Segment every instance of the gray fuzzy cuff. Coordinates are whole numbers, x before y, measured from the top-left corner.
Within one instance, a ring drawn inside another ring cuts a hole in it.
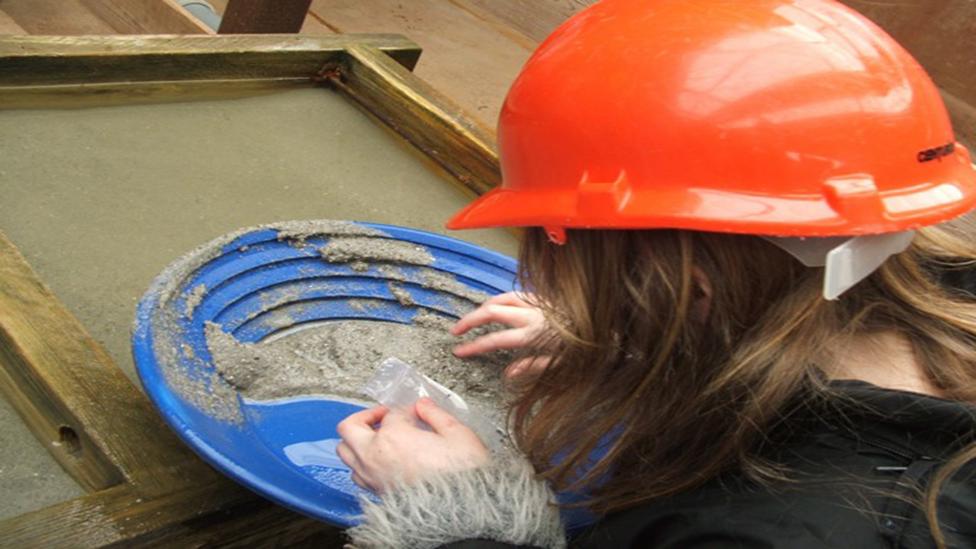
[[[396,548],[432,549],[445,544],[466,539],[488,539],[517,545],[550,548],[562,548],[566,546],[565,536],[554,497],[544,482],[537,480],[528,462],[506,460],[482,468],[433,476],[417,483],[388,490],[378,503],[361,499],[365,520],[359,525],[348,530],[352,547],[357,549]]]

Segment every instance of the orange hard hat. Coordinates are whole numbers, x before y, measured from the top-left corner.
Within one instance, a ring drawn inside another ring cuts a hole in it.
[[[498,226],[543,226],[557,241],[565,228],[672,228],[782,236],[837,236],[896,232],[945,221],[976,206],[976,173],[965,148],[955,141],[947,112],[935,86],[918,63],[886,33],[858,13],[832,0],[603,0],[565,22],[534,53],[510,89],[499,120],[498,137],[503,183],[459,212],[447,225],[453,229]]]

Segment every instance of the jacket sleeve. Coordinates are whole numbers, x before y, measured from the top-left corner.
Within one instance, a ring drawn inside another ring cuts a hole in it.
[[[389,490],[376,501],[362,499],[363,522],[347,531],[350,538],[350,547],[361,549],[409,547],[413,548],[464,547],[521,547],[562,548],[566,546],[565,536],[554,496],[545,483],[536,479],[531,466],[523,460],[498,460],[482,468],[437,475],[409,485],[399,485]]]

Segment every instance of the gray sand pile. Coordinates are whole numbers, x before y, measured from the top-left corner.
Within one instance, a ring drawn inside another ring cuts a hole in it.
[[[428,265],[433,263],[434,259],[424,247],[404,241],[383,239],[359,236],[335,236],[324,246],[319,250],[326,261],[337,263],[346,263],[372,261],[380,261],[401,264]]]

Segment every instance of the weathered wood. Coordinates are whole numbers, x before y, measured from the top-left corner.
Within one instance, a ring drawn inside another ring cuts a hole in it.
[[[377,49],[369,46],[358,45],[349,47],[341,65],[328,75],[330,82],[440,165],[466,189],[480,194],[497,185],[500,179],[493,132],[465,112],[456,104]]]
[[[500,32],[498,27],[445,0],[313,0],[311,13],[341,32],[388,32],[394,29],[405,32],[424,49],[424,59],[415,69],[416,74],[450,97],[484,122],[493,126],[508,88],[533,49],[525,40],[513,40],[510,33]]]
[[[10,334],[4,318],[0,315],[0,392],[19,414],[30,431],[82,488],[88,491],[96,491],[120,484],[125,480],[121,471],[84,430],[82,421],[49,388],[42,385],[43,381],[32,374],[30,366]]]
[[[879,2],[875,0],[843,0],[849,5],[870,18],[889,33],[917,58],[939,87],[970,106],[976,108],[976,45],[976,3],[972,0],[918,0],[910,2]]]
[[[86,84],[119,81],[153,81],[280,78],[307,78],[316,74],[324,64],[337,59],[340,52],[350,45],[366,44],[385,52],[407,68],[412,68],[420,55],[420,47],[399,35],[337,35],[327,36],[264,35],[215,36],[189,35],[144,37],[136,36],[72,37],[9,36],[0,38],[0,86],[13,86],[59,84]]]
[[[151,495],[183,483],[209,481],[217,475],[196,458],[166,426],[146,398],[113,362],[101,345],[93,340],[77,320],[39,279],[13,244],[0,232],[0,389],[34,434],[81,486],[89,490],[98,490],[128,481],[141,493]]]
[[[303,34],[332,34],[340,32],[327,21],[323,19],[310,9],[300,32]]]
[[[312,0],[229,0],[226,10],[224,11],[219,31],[220,34],[283,33],[295,33],[301,30]]]
[[[130,487],[123,485],[15,517],[0,521],[0,547],[138,547],[263,546],[293,547],[296,543],[314,541],[317,547],[340,547],[341,531],[334,527],[300,515],[271,503],[225,479],[204,485],[193,485],[172,490],[153,498],[146,498]]]
[[[451,0],[451,2],[483,17],[496,19],[521,33],[535,43],[541,42],[557,27],[572,15],[594,3],[597,0],[535,0],[528,2],[521,0]]]
[[[0,8],[28,33],[33,34],[72,35],[83,35],[112,34],[116,31],[109,25],[97,17],[78,0],[0,0]]]
[[[976,157],[976,106],[967,103],[949,93],[943,91],[942,96],[951,118],[955,135],[957,140],[969,148],[970,152]]]
[[[98,84],[75,84],[65,85],[0,87],[0,109],[35,109],[72,108],[196,101],[243,98],[278,92],[283,90],[314,86],[313,82],[307,77],[295,78],[259,79],[164,81],[142,82],[114,82]]]
[[[213,30],[195,18],[174,0],[80,0],[93,13],[107,23],[119,33],[128,34],[213,34]]]
[[[2,5],[0,5],[0,34],[13,34],[15,35],[26,34],[26,31],[15,22],[6,12],[2,11]]]
[[[524,32],[505,18],[497,16],[489,10],[477,5],[468,3],[464,0],[449,0],[450,3],[479,20],[485,25],[494,29],[529,51],[533,50],[538,46],[538,41],[530,37]]]

